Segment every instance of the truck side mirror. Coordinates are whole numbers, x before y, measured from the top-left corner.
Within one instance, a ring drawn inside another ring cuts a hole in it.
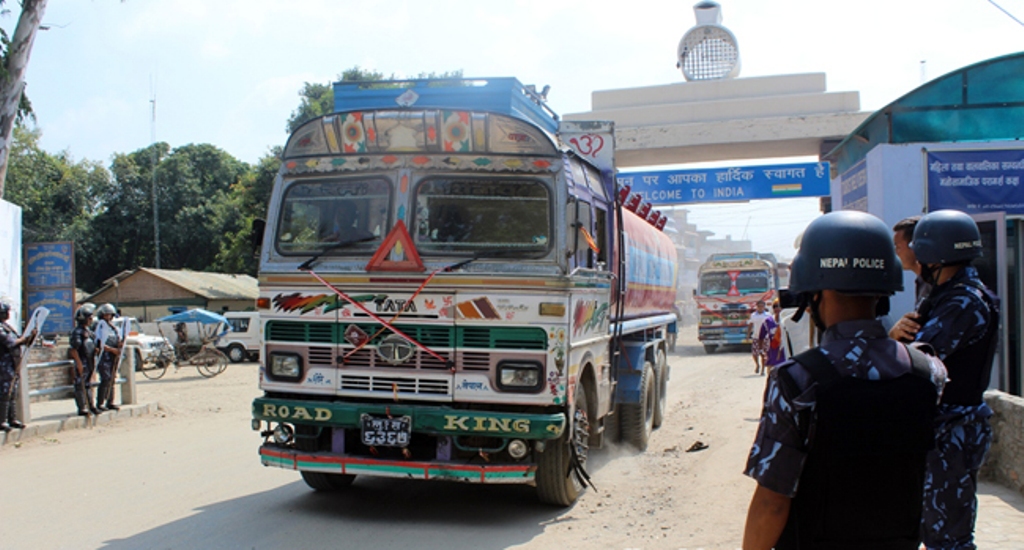
[[[261,247],[266,226],[266,221],[258,218],[252,221],[250,235],[252,250],[255,255]]]

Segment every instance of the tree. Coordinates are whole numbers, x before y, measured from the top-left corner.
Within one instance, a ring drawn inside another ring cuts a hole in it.
[[[22,10],[12,39],[8,40],[6,33],[2,35],[3,50],[0,62],[0,198],[4,197],[4,182],[6,178],[12,133],[15,122],[23,111],[24,76],[29,60],[34,38],[45,11],[47,0],[21,0]]]
[[[243,176],[239,183],[232,187],[226,207],[241,214],[237,220],[232,220],[230,227],[225,226],[225,234],[211,270],[229,273],[245,273],[255,276],[258,270],[258,262],[253,250],[252,237],[252,225],[255,220],[266,218],[267,206],[274,182],[281,165],[280,148],[276,148],[261,159],[257,165]]]
[[[323,84],[306,82],[299,93],[301,100],[299,107],[295,110],[289,118],[286,125],[286,132],[290,134],[304,123],[320,116],[334,112],[334,92],[332,83]],[[337,80],[344,82],[353,82],[368,81],[372,82],[397,79],[394,74],[386,77],[383,73],[376,71],[361,69],[358,65],[345,70],[339,75]],[[451,79],[462,78],[463,74],[462,69],[440,73],[432,72],[421,72],[414,78],[419,79]],[[379,87],[398,87],[397,85],[383,84]]]

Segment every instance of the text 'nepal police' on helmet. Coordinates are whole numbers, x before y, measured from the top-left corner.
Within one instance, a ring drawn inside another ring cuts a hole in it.
[[[979,230],[974,220],[967,214],[954,210],[938,210],[922,217],[915,228],[910,246],[920,264],[940,264],[944,265],[967,262],[981,256],[982,244]]]
[[[880,219],[866,213],[855,211],[839,211],[826,214],[812,221],[803,233],[799,249],[790,267],[789,290],[793,293],[814,293],[826,289],[857,295],[889,296],[903,289],[902,266],[896,254],[890,230]]]
[[[96,316],[101,318],[105,315],[116,315],[116,309],[113,305],[109,303],[105,303],[97,308],[95,314]]]
[[[76,310],[75,315],[75,319],[78,323],[84,321],[95,314],[96,308],[94,304],[88,302],[83,304]]]

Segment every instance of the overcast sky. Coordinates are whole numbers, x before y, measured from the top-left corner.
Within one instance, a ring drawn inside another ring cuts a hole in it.
[[[409,77],[425,71],[463,70],[466,76],[514,76],[523,82],[551,86],[548,103],[559,113],[589,111],[591,91],[681,82],[684,78],[675,66],[678,41],[695,22],[691,1],[427,0],[415,1],[269,0],[50,0],[43,23],[51,28],[37,35],[27,75],[27,92],[37,114],[44,149],[108,164],[112,155],[146,147],[153,136],[175,147],[191,143],[211,143],[252,164],[273,146],[285,143],[285,121],[298,104],[298,92],[304,82],[331,83],[342,70],[356,66]],[[743,77],[812,72],[826,72],[829,91],[859,91],[862,110],[876,110],[928,80],[975,62],[1024,49],[1024,28],[987,0],[860,0],[852,3],[829,0],[722,0],[724,23],[738,38]],[[814,200],[743,204],[707,215],[695,208],[693,217],[721,235],[750,236],[757,220],[775,220],[754,240],[757,247],[790,256],[793,237],[815,213]],[[1024,20],[1024,0],[996,0],[1006,10]],[[0,21],[12,34],[19,4],[10,0],[4,6],[15,12]],[[156,126],[152,124],[151,99],[156,98]]]

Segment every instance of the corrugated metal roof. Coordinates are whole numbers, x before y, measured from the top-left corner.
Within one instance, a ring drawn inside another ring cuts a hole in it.
[[[147,268],[139,268],[139,271],[144,271],[205,298],[209,300],[220,299],[257,299],[259,295],[257,279],[247,275],[230,274]]]

